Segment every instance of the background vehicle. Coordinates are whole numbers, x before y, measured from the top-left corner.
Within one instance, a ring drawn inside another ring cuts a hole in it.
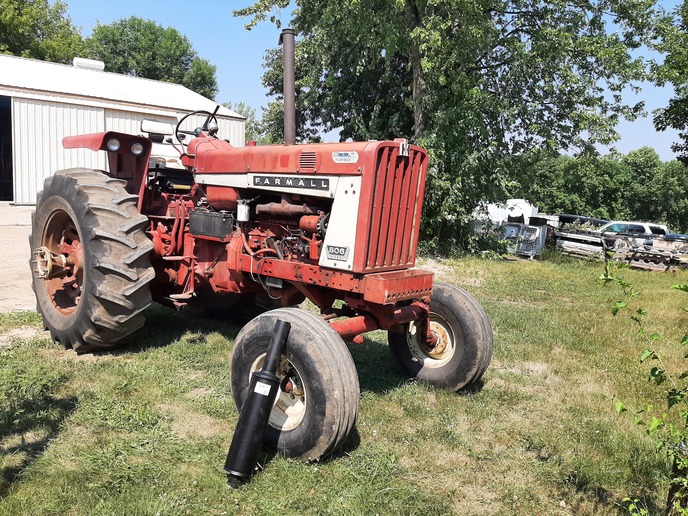
[[[670,234],[668,227],[662,224],[634,221],[612,221],[601,226],[597,232],[598,232],[607,248],[612,249],[621,245],[625,247],[636,245],[652,245],[652,239],[657,238],[663,238]]]
[[[655,235],[664,236],[670,233],[670,232],[667,226],[660,224],[644,222],[611,221],[603,225],[599,229],[599,233],[608,233],[617,234],[621,233],[628,234],[634,234]]]
[[[279,366],[280,390],[265,441],[284,454],[312,461],[332,453],[343,444],[356,422],[359,398],[358,376],[344,340],[360,343],[366,331],[385,329],[393,358],[409,376],[453,391],[482,378],[493,352],[493,335],[489,320],[478,302],[461,288],[434,283],[432,273],[414,269],[427,162],[426,152],[402,139],[388,141],[294,145],[292,127],[286,127],[286,145],[236,148],[216,136],[215,114],[195,111],[182,118],[174,130],[179,158],[158,156],[149,162],[152,138],[112,132],[64,138],[64,146],[108,151],[110,172],[82,169],[61,170],[46,181],[33,217],[31,243],[34,254],[34,289],[44,324],[56,341],[79,352],[111,348],[127,341],[144,323],[143,311],[154,300],[180,309],[193,303],[209,305],[227,317],[258,314],[237,335],[231,358],[232,393],[238,409],[245,401],[251,373],[260,368],[277,318],[292,324],[287,346]],[[198,113],[206,116],[204,126],[190,130],[184,123]],[[319,315],[294,307],[308,298],[320,311]],[[286,69],[285,82],[293,84],[293,70]],[[293,47],[293,34],[285,34],[285,46]],[[156,143],[166,136],[152,131]],[[285,125],[294,119],[287,109]]]

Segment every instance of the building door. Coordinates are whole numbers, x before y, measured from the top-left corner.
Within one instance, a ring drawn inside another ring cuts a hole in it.
[[[0,96],[0,201],[13,201],[13,195],[12,142],[11,103],[11,97]]]

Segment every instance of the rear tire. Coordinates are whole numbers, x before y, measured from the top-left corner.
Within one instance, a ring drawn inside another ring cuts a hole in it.
[[[32,216],[32,232],[29,239],[32,253],[42,247],[54,254],[69,258],[73,264],[60,276],[48,280],[37,277],[36,262],[32,261],[32,285],[37,301],[37,311],[41,314],[45,328],[49,330],[53,340],[80,353],[108,349],[125,344],[144,323],[143,310],[151,304],[150,282],[155,276],[148,255],[154,247],[143,231],[149,220],[139,213],[136,206],[137,196],[129,194],[125,189],[126,182],[112,178],[100,171],[85,169],[62,170],[45,180],[43,191],[38,194],[36,208]]]
[[[295,308],[280,308],[260,315],[248,323],[237,336],[231,358],[231,384],[234,401],[239,413],[246,398],[252,373],[262,367],[276,321],[283,320],[291,325],[285,351],[280,360],[277,375],[282,381],[263,440],[265,445],[286,456],[311,461],[323,458],[339,449],[346,440],[354,426],[358,413],[360,391],[357,372],[347,347],[339,335],[317,315]]]
[[[412,377],[429,384],[453,390],[458,390],[481,379],[490,362],[493,353],[494,341],[492,329],[489,319],[478,301],[463,289],[443,283],[434,283],[430,306],[430,328],[439,337],[435,348],[430,348],[422,342],[419,333],[420,326],[414,322],[405,324],[403,333],[388,332],[388,342],[393,356],[402,371]]]

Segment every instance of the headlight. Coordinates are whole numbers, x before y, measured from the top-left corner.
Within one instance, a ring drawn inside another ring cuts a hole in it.
[[[130,149],[132,154],[137,156],[142,154],[144,150],[144,146],[140,143],[136,142],[132,144]]]
[[[120,148],[120,143],[118,139],[114,138],[108,140],[107,145],[108,150],[112,152],[117,152]]]

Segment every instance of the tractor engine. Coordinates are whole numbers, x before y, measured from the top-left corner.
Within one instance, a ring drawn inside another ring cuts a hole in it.
[[[206,285],[215,293],[257,293],[276,306],[292,305],[308,297],[321,308],[329,308],[335,299],[375,297],[375,302],[384,305],[429,295],[432,283],[431,275],[421,271],[408,271],[414,266],[427,161],[426,152],[402,139],[381,142],[233,148],[229,143],[206,135],[192,140],[182,161],[194,174],[193,189],[175,191],[173,187],[179,172],[160,171],[149,183],[141,209],[155,221],[150,230],[155,250],[158,283],[174,284],[166,295],[168,301],[181,307]],[[380,273],[377,283],[365,277],[373,272]],[[391,271],[406,271],[401,276]]]

